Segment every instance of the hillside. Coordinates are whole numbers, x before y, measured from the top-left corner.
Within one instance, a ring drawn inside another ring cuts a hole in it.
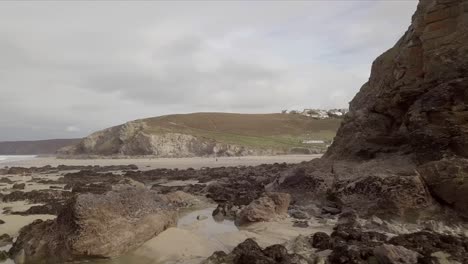
[[[79,143],[81,139],[53,139],[49,140],[27,141],[16,141],[0,142],[0,155],[27,155],[50,154],[54,154],[60,149],[66,146]]]
[[[132,121],[125,124],[100,131],[89,136],[75,146],[62,149],[60,153],[72,155],[153,155],[163,157],[201,156],[211,155],[232,156],[286,153],[310,153],[323,152],[334,136],[342,119],[315,119],[301,115],[279,114],[243,114],[221,113],[194,113],[190,114],[169,115]],[[323,141],[323,143],[305,144],[306,140],[316,140]]]

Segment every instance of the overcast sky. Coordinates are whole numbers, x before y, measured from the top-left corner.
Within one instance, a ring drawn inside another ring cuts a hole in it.
[[[266,113],[295,108],[344,108],[368,78],[372,61],[395,43],[408,27],[417,4],[417,0],[357,1],[296,1],[244,1],[170,2],[100,1],[96,2],[62,1],[0,1],[0,140],[15,140],[82,137],[94,131],[135,119],[173,113],[212,111],[252,113]]]

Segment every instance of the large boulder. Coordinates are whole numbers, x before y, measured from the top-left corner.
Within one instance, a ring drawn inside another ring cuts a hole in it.
[[[240,225],[256,222],[269,221],[280,215],[286,215],[287,213],[290,202],[290,195],[286,193],[267,192],[269,193],[264,193],[261,197],[253,201],[240,212],[238,221]]]
[[[445,160],[436,161],[425,164],[417,169],[423,178],[434,196],[440,201],[453,207],[463,214],[463,216],[468,217],[468,159],[443,159]]]
[[[108,258],[120,255],[139,246],[168,228],[176,224],[177,214],[175,207],[170,204],[166,198],[143,188],[133,188],[129,187],[107,193],[103,195],[91,194],[78,195],[70,201],[55,220],[42,221],[38,220],[22,229],[19,236],[10,251],[11,255],[17,263],[61,263],[75,259],[90,258]]]

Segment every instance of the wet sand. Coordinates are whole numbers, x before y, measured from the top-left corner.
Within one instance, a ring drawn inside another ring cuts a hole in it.
[[[6,214],[4,208],[7,208],[12,211],[24,211],[35,205],[42,205],[40,204],[30,204],[26,201],[19,201],[15,202],[0,202],[0,219],[6,222],[0,226],[0,234],[7,234],[14,237],[17,236],[19,231],[22,227],[27,225],[38,219],[45,220],[57,218],[55,215],[24,215],[26,216],[20,215]]]
[[[0,167],[8,166],[33,167],[39,167],[47,165],[55,166],[62,165],[98,165],[102,166],[113,165],[124,165],[135,164],[142,170],[161,168],[175,168],[184,169],[191,168],[198,169],[204,167],[243,166],[253,166],[262,164],[283,163],[299,163],[303,161],[308,161],[323,156],[320,154],[314,155],[292,155],[270,156],[257,156],[229,157],[209,158],[200,157],[188,158],[140,158],[118,159],[58,159],[54,157],[41,157],[25,160],[0,162]]]

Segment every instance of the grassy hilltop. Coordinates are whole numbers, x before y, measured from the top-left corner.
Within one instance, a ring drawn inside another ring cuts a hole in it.
[[[194,113],[192,114],[180,114],[163,116],[145,119],[142,120],[148,125],[145,132],[152,134],[168,133],[175,132],[185,134],[189,134],[198,137],[212,139],[222,143],[242,145],[254,148],[269,149],[288,149],[296,147],[307,147],[324,148],[326,144],[318,145],[303,144],[302,140],[323,140],[328,143],[333,139],[341,122],[341,119],[332,118],[328,119],[315,119],[297,114],[246,114],[224,113]]]

